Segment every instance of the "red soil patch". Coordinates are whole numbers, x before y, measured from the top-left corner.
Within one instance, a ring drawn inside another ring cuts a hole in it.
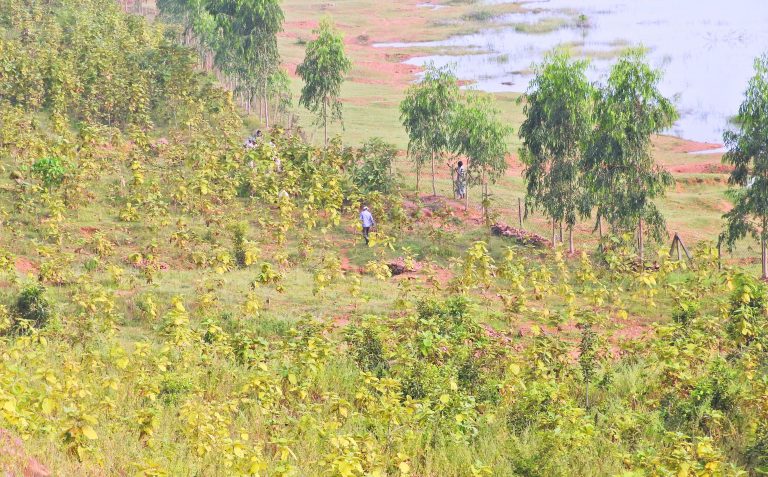
[[[668,167],[668,170],[673,173],[711,174],[727,174],[731,172],[732,166],[719,163],[719,159],[717,160],[713,160],[676,166]]]
[[[22,440],[14,436],[8,431],[0,428],[0,472],[3,476],[10,477],[48,477],[52,474],[45,466],[36,459],[28,454],[25,448]]]
[[[673,147],[672,151],[682,153],[689,153],[707,151],[718,149],[723,147],[723,144],[700,142],[687,140],[683,139],[679,139],[680,142]]]
[[[352,24],[337,23],[337,27],[344,32],[344,42],[348,53],[354,60],[354,66],[349,78],[353,82],[364,84],[386,85],[401,88],[406,87],[421,69],[415,66],[403,64],[410,56],[394,49],[376,47],[372,45],[379,43],[423,40],[424,27],[430,20],[430,12],[416,6],[416,2],[393,0],[387,10],[397,10],[386,14],[373,12],[361,17]],[[285,31],[279,36],[295,41],[301,39],[305,41],[314,37],[312,31],[318,27],[318,21],[289,20],[284,23]],[[296,58],[286,62],[289,74],[295,76]],[[337,5],[333,5],[328,9],[333,9]]]
[[[631,341],[640,340],[646,338],[651,328],[650,326],[639,323],[627,323],[613,333],[612,339],[616,341]]]
[[[726,213],[732,210],[734,205],[726,201],[719,201],[716,207],[721,212]]]
[[[453,277],[452,272],[448,269],[440,267],[435,267],[434,271],[437,281],[443,285],[445,285],[449,283]]]
[[[18,257],[15,262],[15,267],[18,272],[24,274],[36,274],[38,270],[38,266],[30,260],[24,257]]]
[[[520,160],[518,155],[513,153],[506,156],[506,160],[508,167],[506,175],[509,176],[521,176],[525,170],[525,166]]]
[[[343,314],[337,316],[333,318],[333,323],[335,327],[340,328],[345,327],[349,324],[350,320],[350,315],[348,314]]]
[[[82,235],[88,238],[92,237],[93,234],[99,230],[95,227],[91,227],[85,226],[80,228],[80,231]]]
[[[361,273],[361,269],[359,267],[352,265],[348,256],[347,255],[348,249],[339,249],[340,261],[340,267],[344,272]]]

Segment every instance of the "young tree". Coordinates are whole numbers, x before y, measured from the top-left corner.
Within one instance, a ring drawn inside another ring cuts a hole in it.
[[[299,103],[318,116],[319,121],[324,125],[324,143],[328,145],[328,121],[342,120],[342,105],[339,100],[340,90],[346,75],[352,67],[352,63],[346,55],[344,48],[343,36],[335,31],[331,22],[327,19],[323,19],[318,29],[313,32],[318,36],[307,44],[305,59],[302,64],[298,65],[296,73],[304,80],[305,84],[301,92]]]
[[[584,156],[584,164],[592,200],[597,208],[598,219],[606,218],[615,230],[637,230],[639,259],[644,260],[644,236],[661,239],[666,229],[664,218],[652,200],[665,194],[666,189],[675,182],[670,173],[655,163],[651,153],[651,137],[669,128],[678,117],[674,104],[657,89],[662,73],[646,64],[643,50],[632,50],[620,58],[611,71],[607,83],[598,94],[595,107],[596,126],[590,136]]]
[[[553,245],[555,242],[555,224],[565,222],[569,231],[569,251],[574,253],[573,228],[579,215],[588,216],[590,209],[584,188],[581,167],[582,147],[591,127],[591,103],[593,89],[585,74],[588,63],[584,61],[572,61],[566,52],[556,52],[545,57],[543,64],[536,68],[536,74],[523,98],[526,103],[524,110],[526,118],[520,128],[519,134],[523,142],[519,155],[526,167],[524,174],[527,186],[526,203],[526,214],[530,208],[541,207],[553,221]]]
[[[262,96],[264,108],[260,113],[269,127],[268,107],[269,91],[269,80],[278,70],[280,59],[277,43],[277,34],[283,29],[284,15],[278,0],[209,0],[205,7],[215,20],[219,33],[214,45],[216,53],[216,63],[223,71],[236,77],[238,81],[236,89],[246,94],[246,103],[249,109],[254,97]]]
[[[735,203],[733,209],[724,215],[726,222],[723,237],[730,250],[734,247],[735,242],[748,234],[761,242],[762,256],[762,279],[768,279],[768,253],[767,249],[768,233],[768,55],[764,55],[755,60],[755,74],[751,79],[746,90],[744,100],[735,119],[738,129],[724,132],[724,141],[728,151],[723,157],[723,162],[734,167],[729,178],[729,184],[742,187],[730,191]]]
[[[450,145],[452,119],[459,97],[459,90],[457,78],[448,67],[438,68],[431,64],[426,69],[424,76],[419,83],[409,88],[400,106],[401,120],[409,137],[408,152],[415,162],[417,174],[417,192],[419,188],[420,172],[425,159],[425,155],[429,155],[431,161],[432,183],[432,193],[436,196],[435,175],[435,161]]]
[[[508,150],[507,138],[512,132],[512,128],[504,125],[499,116],[500,112],[493,103],[491,97],[474,93],[467,96],[466,101],[460,104],[453,119],[451,143],[453,151],[466,157],[467,161],[467,185],[480,183],[483,187],[483,208],[487,215],[488,192],[487,185],[488,181],[494,183],[508,168],[506,157]]]

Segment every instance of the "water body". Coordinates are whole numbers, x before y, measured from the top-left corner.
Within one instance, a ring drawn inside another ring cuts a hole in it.
[[[617,53],[626,46],[642,46],[648,49],[648,59],[651,64],[665,71],[660,87],[665,94],[674,98],[682,117],[669,133],[692,140],[720,143],[729,118],[737,112],[749,79],[752,75],[754,58],[768,51],[768,0],[595,0],[541,0],[522,2],[527,11],[496,20],[515,25],[435,42],[382,44],[389,47],[410,47],[414,46],[458,48],[464,51],[476,49],[478,53],[459,56],[442,55],[412,58],[408,63],[422,66],[430,62],[440,65],[453,64],[459,78],[474,81],[477,89],[492,92],[525,92],[531,77],[531,66],[540,61],[544,53],[560,45],[577,45],[577,50],[593,58],[589,73],[591,80],[604,80]],[[520,25],[537,25],[543,22],[560,23],[565,26],[543,33],[526,33]],[[578,27],[576,20],[580,14],[586,15],[588,27]],[[487,0],[486,3],[502,3],[503,0]]]

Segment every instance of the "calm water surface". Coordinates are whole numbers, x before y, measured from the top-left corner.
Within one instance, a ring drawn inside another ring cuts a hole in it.
[[[502,21],[520,25],[541,23],[560,18],[567,26],[545,33],[522,33],[512,26],[456,37],[444,41],[413,44],[383,44],[390,47],[422,45],[459,48],[464,51],[476,49],[479,53],[460,56],[434,56],[413,58],[407,62],[421,66],[431,61],[438,65],[454,64],[458,76],[463,79],[474,80],[478,89],[494,92],[510,91],[523,92],[527,88],[532,64],[540,61],[544,53],[559,45],[577,45],[579,50],[594,58],[589,73],[592,80],[604,79],[613,61],[611,57],[623,47],[641,45],[649,49],[649,62],[665,71],[661,86],[664,93],[675,98],[681,117],[670,133],[692,140],[722,142],[722,133],[737,110],[747,83],[752,74],[754,58],[768,51],[768,0],[546,0],[525,2],[526,13],[505,16]],[[580,14],[586,15],[589,27],[584,28],[576,26],[575,18]],[[487,0],[486,3],[503,3],[499,0]]]

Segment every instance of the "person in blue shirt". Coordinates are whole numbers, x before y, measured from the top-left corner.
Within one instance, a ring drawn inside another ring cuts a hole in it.
[[[360,214],[360,219],[362,227],[362,234],[367,246],[369,243],[369,237],[370,229],[375,226],[375,222],[373,217],[367,206],[364,206]]]

